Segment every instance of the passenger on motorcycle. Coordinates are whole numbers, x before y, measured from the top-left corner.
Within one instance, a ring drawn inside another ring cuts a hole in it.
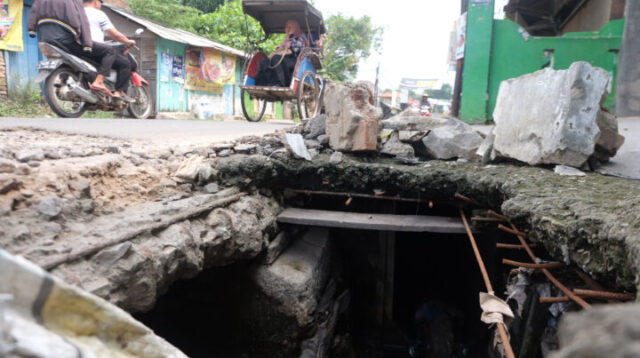
[[[33,3],[28,21],[27,28],[31,37],[35,37],[37,32],[40,41],[49,43],[62,48],[77,56],[92,60],[99,63],[96,79],[90,85],[91,89],[101,91],[111,96],[112,94],[104,83],[104,78],[109,74],[116,57],[115,51],[107,45],[93,42],[91,38],[91,31],[87,16],[79,0],[39,0]]]
[[[104,43],[105,32],[113,39],[124,44],[128,47],[135,46],[135,41],[129,39],[117,30],[111,22],[106,14],[100,10],[103,0],[83,0],[85,10],[89,23],[91,31],[91,36],[94,43]],[[116,57],[113,64],[113,68],[117,71],[117,79],[115,85],[114,97],[121,98],[129,103],[132,100],[126,95],[131,77],[131,64],[128,57],[122,53],[116,52]]]

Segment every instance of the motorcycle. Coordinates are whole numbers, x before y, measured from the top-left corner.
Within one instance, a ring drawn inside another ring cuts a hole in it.
[[[86,111],[102,110],[109,111],[119,111],[126,110],[133,118],[144,119],[149,117],[153,111],[153,100],[149,87],[149,82],[136,72],[138,64],[135,58],[122,43],[106,42],[117,51],[128,57],[133,66],[131,81],[127,94],[132,100],[131,104],[122,99],[112,97],[101,91],[91,90],[89,86],[97,74],[96,64],[71,54],[65,50],[50,43],[41,42],[37,44],[47,60],[40,61],[38,65],[39,74],[36,79],[36,83],[44,82],[44,98],[53,111],[61,117],[74,118],[80,117]],[[114,92],[117,76],[116,71],[112,69],[109,76],[105,78],[105,84],[110,91]],[[140,35],[144,30],[138,29],[135,35]]]
[[[421,116],[428,117],[432,116],[431,115],[431,111],[429,106],[427,105],[422,105],[420,108],[419,112]]]

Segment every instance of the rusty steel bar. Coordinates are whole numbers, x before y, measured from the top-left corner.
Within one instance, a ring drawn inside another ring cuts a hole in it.
[[[481,255],[478,248],[477,244],[465,215],[462,209],[459,209],[460,214],[472,247],[478,264],[482,274],[484,282],[489,293],[493,293],[493,288],[488,274]],[[507,332],[504,324],[497,324],[499,335],[508,358],[515,358],[515,355],[511,346]]]
[[[579,289],[574,289],[573,292],[578,295],[584,297],[594,298],[601,299],[612,299],[626,301],[634,300],[636,296],[633,294],[627,293],[623,293],[604,291],[591,290]]]
[[[506,222],[509,222],[509,218],[496,212],[492,210],[488,210],[488,214],[495,217],[496,218],[500,219]]]
[[[407,198],[388,196],[357,193],[338,192],[322,191],[318,191],[295,189],[288,188],[284,190],[295,193],[309,195],[339,196],[344,197],[354,197],[372,199],[377,199],[398,201],[407,202],[411,202],[428,203],[428,200],[413,198]]]
[[[517,236],[521,235],[525,237],[526,237],[526,234],[517,230],[515,230],[511,228],[509,228],[501,224],[499,224],[498,227],[499,229],[508,233],[510,233]]]
[[[503,249],[516,249],[523,250],[525,249],[522,245],[518,244],[497,243],[496,243],[496,248]],[[533,248],[537,248],[537,245],[535,244],[530,244],[530,247]]]
[[[496,246],[496,248],[501,249],[524,249],[523,245],[515,244],[497,243]]]
[[[538,263],[527,263],[519,262],[507,259],[503,259],[502,262],[504,264],[517,267],[521,267],[535,269],[550,269],[561,268],[565,267],[565,264],[560,262]]]
[[[475,200],[463,195],[459,193],[455,193],[454,197],[458,199],[462,200],[468,203],[478,206],[482,206],[479,202]]]
[[[490,217],[473,217],[472,216],[471,221],[480,222],[504,222],[502,219]]]
[[[553,276],[549,270],[545,268],[541,270],[546,277],[561,291],[584,309],[590,309],[592,306],[583,299],[575,294],[568,288],[560,282]],[[527,243],[523,235],[516,235],[518,239],[527,252],[527,253],[533,262],[539,261]],[[520,232],[515,225],[511,223],[511,227],[515,232]]]
[[[540,297],[539,300],[540,303],[559,303],[568,302],[572,300],[569,297],[565,296],[560,296],[556,297]]]
[[[593,290],[602,291],[607,291],[605,287],[600,284],[583,271],[577,268],[573,268],[574,272]],[[606,300],[610,303],[618,303],[621,301],[613,299],[608,299]]]

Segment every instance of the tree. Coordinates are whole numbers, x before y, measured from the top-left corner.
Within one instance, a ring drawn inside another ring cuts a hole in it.
[[[130,0],[130,6],[135,14],[167,25],[193,32],[217,42],[239,49],[244,49],[247,41],[247,27],[249,34],[249,39],[254,42],[264,38],[264,33],[258,21],[243,13],[240,0],[229,0],[218,6],[213,12],[204,14],[196,8],[184,4],[213,6],[215,2],[221,3],[225,0]],[[276,45],[282,42],[283,36],[271,35],[268,40],[261,44],[265,52],[270,53]]]
[[[440,89],[431,89],[426,91],[430,98],[447,100],[451,100],[452,98],[452,86],[449,84],[443,84],[442,88]]]
[[[241,4],[241,0],[231,0],[220,6],[212,13],[200,16],[198,23],[194,25],[197,32],[202,35],[229,46],[240,49],[244,49],[247,43],[247,27],[250,41],[257,41],[263,39],[265,35],[258,21],[243,13]],[[261,46],[265,52],[270,53],[276,45],[282,42],[285,36],[281,35],[271,35]]]
[[[182,0],[182,5],[183,5],[195,8],[199,10],[205,14],[214,12],[219,6],[225,3],[225,0]]]
[[[181,28],[188,31],[194,31],[193,25],[197,23],[200,16],[200,11],[192,7],[183,5],[182,0],[129,0],[129,5],[134,13],[139,16],[153,20],[167,25],[173,27]]]
[[[328,32],[325,47],[324,67],[323,74],[330,79],[341,81],[353,79],[357,75],[359,61],[370,56],[372,51],[379,52],[382,46],[382,39],[383,29],[373,24],[369,16],[364,16],[357,19],[353,17],[346,17],[339,13],[328,18],[326,22]]]

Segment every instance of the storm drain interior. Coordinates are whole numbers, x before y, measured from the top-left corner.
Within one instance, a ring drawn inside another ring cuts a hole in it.
[[[349,291],[349,308],[338,318],[332,342],[331,357],[421,357],[436,356],[489,357],[490,332],[480,320],[478,293],[485,291],[482,278],[466,235],[422,232],[383,231],[356,229],[332,228],[330,232],[331,261],[330,275],[337,286],[337,293]],[[294,342],[314,332],[299,332],[287,338],[279,335],[296,327],[294,320],[271,314],[278,303],[261,296],[249,277],[252,261],[204,271],[196,278],[175,283],[159,301],[153,311],[135,316],[191,357],[299,357],[300,353]],[[286,199],[286,207],[378,214],[426,215],[456,217],[459,213],[455,206],[361,198],[350,199],[345,197],[293,195]],[[477,233],[476,237],[496,292],[504,293],[504,279],[509,269],[499,263],[494,238]],[[280,224],[286,230],[302,231],[298,225]]]

